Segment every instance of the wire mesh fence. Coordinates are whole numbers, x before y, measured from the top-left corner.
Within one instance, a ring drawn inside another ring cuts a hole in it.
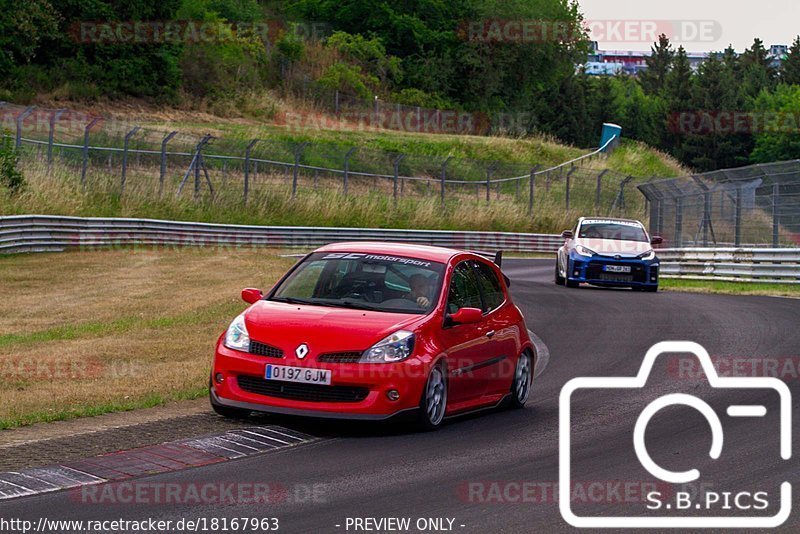
[[[669,247],[700,246],[769,246],[776,247],[800,245],[800,159],[724,170],[672,179],[654,181],[637,186],[648,201],[651,233],[663,235]]]
[[[169,195],[189,200],[212,202],[222,197],[257,203],[268,195],[282,195],[292,198],[309,194],[377,195],[394,200],[421,199],[440,203],[442,208],[470,202],[476,207],[513,204],[533,217],[542,213],[572,216],[591,214],[641,217],[645,214],[643,197],[633,194],[633,177],[600,168],[594,159],[604,157],[600,149],[550,169],[534,164],[403,153],[330,142],[307,143],[275,138],[251,139],[203,135],[138,126],[127,121],[102,118],[66,110],[43,109],[0,103],[0,124],[6,137],[11,137],[21,157],[68,167],[86,191],[103,192],[120,197],[133,194],[161,197]]]

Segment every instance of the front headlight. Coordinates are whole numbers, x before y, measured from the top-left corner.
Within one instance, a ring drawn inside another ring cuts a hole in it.
[[[594,256],[596,253],[590,249],[586,247],[581,245],[577,245],[575,249],[575,251],[579,254],[583,256],[590,257]]]
[[[230,325],[225,336],[224,344],[227,348],[235,350],[247,352],[249,348],[250,341],[249,334],[245,325],[244,313],[235,318]]]
[[[639,256],[640,259],[647,261],[653,260],[655,257],[655,251],[652,249],[647,252],[644,253]]]
[[[415,338],[413,333],[405,330],[400,330],[388,336],[374,345],[363,353],[359,363],[390,363],[402,361],[408,358],[413,351]]]

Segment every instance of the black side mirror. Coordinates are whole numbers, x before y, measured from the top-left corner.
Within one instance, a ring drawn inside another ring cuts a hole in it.
[[[573,236],[574,235],[572,231],[568,230],[564,230],[566,231],[562,232],[561,237],[565,239],[571,239]]]

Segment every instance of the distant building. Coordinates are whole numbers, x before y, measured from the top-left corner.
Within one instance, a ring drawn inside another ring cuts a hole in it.
[[[613,75],[623,72],[634,77],[647,68],[646,59],[651,56],[651,51],[604,50],[599,49],[598,43],[593,40],[591,51],[588,56],[585,67],[588,74],[597,75]],[[687,57],[693,70],[697,70],[702,63],[712,54],[708,52],[687,52]],[[603,68],[602,65],[609,65]]]
[[[771,65],[775,68],[780,68],[783,62],[786,58],[789,52],[789,46],[784,44],[779,44],[777,45],[771,45],[769,49],[768,55],[771,61]]]

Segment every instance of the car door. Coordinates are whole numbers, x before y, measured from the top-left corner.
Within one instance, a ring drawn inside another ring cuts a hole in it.
[[[482,259],[471,262],[476,273],[482,297],[485,326],[486,330],[484,334],[489,340],[483,355],[481,366],[478,370],[480,377],[486,384],[484,394],[488,396],[502,396],[509,392],[519,343],[520,334],[515,311],[509,303],[505,287],[501,282],[497,270]]]
[[[483,373],[479,373],[474,370],[483,360],[490,340],[486,335],[487,330],[485,321],[472,324],[444,324],[440,336],[441,342],[445,349],[449,375],[448,404],[452,410],[457,411],[482,396],[486,386]],[[478,279],[475,271],[467,260],[455,265],[451,275],[448,288],[447,313],[452,314],[462,307],[483,309]]]

